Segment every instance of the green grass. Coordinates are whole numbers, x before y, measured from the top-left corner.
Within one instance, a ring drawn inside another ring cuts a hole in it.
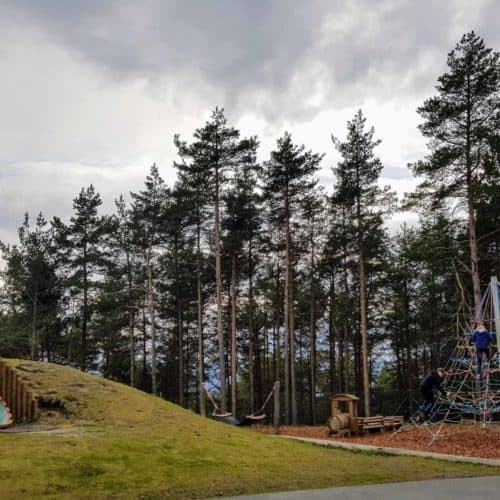
[[[40,423],[54,423],[66,430],[67,434],[0,434],[0,497],[5,498],[144,498],[202,498],[250,493],[450,477],[458,477],[499,474],[498,468],[409,457],[397,457],[329,449],[250,432],[204,419],[177,406],[123,385],[88,375],[66,367],[14,360],[8,362],[26,369],[21,372],[32,380],[42,399],[55,407],[60,406],[62,411],[42,418]]]

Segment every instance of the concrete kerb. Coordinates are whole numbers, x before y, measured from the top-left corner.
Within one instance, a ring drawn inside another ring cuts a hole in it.
[[[431,458],[456,462],[471,463],[491,466],[500,467],[500,459],[493,459],[455,455],[398,448],[374,446],[373,445],[355,444],[323,439],[311,438],[292,436],[286,436],[282,435],[277,437],[297,440],[326,447],[340,448],[352,451],[363,451],[381,453],[390,455],[409,456],[414,456],[424,458]]]

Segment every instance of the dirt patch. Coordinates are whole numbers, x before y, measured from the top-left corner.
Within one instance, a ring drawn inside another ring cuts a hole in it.
[[[73,428],[66,428],[46,426],[34,425],[27,424],[25,425],[16,425],[12,427],[6,429],[2,429],[0,433],[11,434],[25,433],[44,434],[53,434],[69,436],[73,436],[80,435],[81,431],[77,429]]]
[[[327,427],[281,427],[281,434],[286,435],[330,440],[350,443],[407,449],[463,456],[500,459],[500,425],[493,424],[483,429],[478,426],[456,424],[443,426],[439,438],[431,444],[431,434],[424,428],[414,428],[396,433],[380,433],[348,438],[336,438],[328,435]],[[272,433],[272,428],[268,427],[254,428],[255,432]]]

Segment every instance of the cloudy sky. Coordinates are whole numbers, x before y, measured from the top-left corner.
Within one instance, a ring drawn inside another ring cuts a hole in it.
[[[377,151],[385,166],[382,181],[402,193],[415,185],[405,165],[425,155],[425,143],[418,131],[417,105],[434,93],[436,78],[445,70],[446,56],[466,31],[475,30],[494,50],[500,50],[500,3],[496,0],[429,1],[425,0],[67,0],[0,0],[0,240],[13,242],[24,212],[69,217],[73,198],[82,187],[94,183],[109,212],[117,195],[139,189],[151,164],[156,161],[164,178],[171,182],[176,177],[171,165],[176,153],[172,140],[174,132],[189,140],[194,129],[203,125],[216,105],[224,107],[230,122],[246,135],[257,134],[261,142],[260,159],[265,159],[280,135],[288,129],[297,141],[318,152],[326,153],[320,179],[328,188],[333,183],[330,168],[337,158],[329,136],[345,137],[346,121],[361,107],[383,142]]]

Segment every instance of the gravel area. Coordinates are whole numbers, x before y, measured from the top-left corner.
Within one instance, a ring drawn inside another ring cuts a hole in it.
[[[362,444],[418,450],[423,451],[465,456],[500,459],[500,425],[492,424],[484,428],[474,425],[453,424],[443,426],[438,439],[431,444],[431,435],[426,428],[412,428],[396,433],[389,432],[385,433],[371,433],[366,435],[340,438],[328,435],[327,427],[310,427],[306,426],[290,427],[281,427],[281,434],[285,435],[306,437],[322,439],[329,439],[356,444]],[[272,433],[272,428],[268,427],[254,428],[255,431],[266,433]],[[434,426],[433,431],[438,430]]]

